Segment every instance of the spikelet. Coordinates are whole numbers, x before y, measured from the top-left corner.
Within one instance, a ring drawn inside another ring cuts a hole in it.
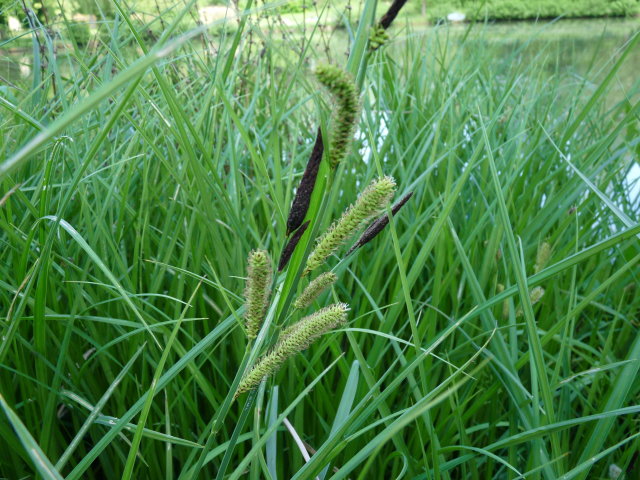
[[[247,261],[247,268],[248,272],[245,290],[245,318],[246,332],[249,339],[255,338],[263,322],[268,305],[270,290],[272,273],[271,260],[267,252],[263,250],[254,250],[249,253]]]
[[[294,303],[294,308],[301,309],[308,307],[320,294],[337,280],[337,276],[331,272],[327,272],[320,275],[312,281],[310,283],[304,290]]]
[[[292,356],[304,350],[323,334],[345,323],[349,306],[343,303],[337,303],[322,309],[304,318],[280,334],[277,344],[271,351],[258,360],[252,369],[244,375],[239,384],[235,397],[240,395],[258,386],[264,378],[276,372],[285,361]]]
[[[389,218],[385,212],[380,217],[375,220],[363,233],[354,245],[349,250],[346,255],[348,256],[354,251],[372,240],[384,229],[389,222]],[[402,199],[392,206],[391,210],[393,217],[401,209],[412,196],[414,192],[408,192]]]
[[[356,85],[352,77],[345,71],[335,66],[323,63],[315,68],[315,74],[320,83],[325,86],[335,99],[337,104],[337,109],[334,113],[332,121],[333,123],[331,132],[329,161],[333,169],[346,155],[348,146],[352,138],[359,107]]]
[[[536,259],[536,263],[534,269],[534,273],[538,273],[540,271],[545,267],[548,262],[552,252],[551,249],[551,245],[547,242],[543,242],[539,247],[537,252]]]
[[[542,287],[538,286],[538,287],[533,288],[530,293],[530,300],[532,304],[533,305],[534,305],[539,302],[545,293],[545,289]]]
[[[322,265],[328,256],[333,252],[349,238],[369,219],[383,210],[391,199],[395,190],[395,181],[392,177],[386,176],[375,180],[363,191],[354,204],[345,211],[340,219],[336,222],[320,237],[316,246],[308,258],[306,267],[305,274]]]

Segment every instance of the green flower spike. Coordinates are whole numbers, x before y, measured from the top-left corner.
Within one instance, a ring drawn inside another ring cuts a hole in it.
[[[308,258],[305,273],[312,271],[324,263],[327,257],[348,239],[372,217],[382,212],[391,199],[395,190],[395,181],[392,177],[384,176],[375,180],[363,191],[354,204],[345,211],[340,219],[331,226],[325,234],[320,237],[315,248]]]
[[[320,275],[308,285],[294,303],[294,307],[298,309],[303,309],[311,305],[316,298],[326,289],[333,284],[337,280],[337,276],[331,272],[327,272]]]
[[[551,246],[548,242],[543,242],[539,247],[537,252],[536,259],[536,263],[534,269],[534,273],[537,273],[543,269],[547,264],[551,256],[552,251]]]
[[[248,268],[248,273],[245,291],[245,312],[246,330],[248,338],[252,339],[256,338],[257,334],[264,319],[268,305],[272,275],[271,260],[267,252],[263,250],[252,250],[249,255],[247,260]]]
[[[288,358],[306,349],[323,334],[345,323],[349,306],[343,303],[337,303],[322,309],[304,318],[286,330],[282,332],[275,347],[267,354],[257,361],[253,368],[243,376],[238,386],[236,397],[258,386],[264,378],[276,372]]]
[[[357,90],[354,80],[348,73],[333,65],[324,64],[315,67],[315,74],[318,79],[334,97],[337,103],[338,107],[333,116],[333,126],[331,131],[329,159],[330,165],[334,168],[346,155],[348,146],[352,138],[356,120],[359,109]]]

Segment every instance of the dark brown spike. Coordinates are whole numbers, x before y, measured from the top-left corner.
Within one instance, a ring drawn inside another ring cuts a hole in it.
[[[389,222],[389,216],[385,213],[376,219],[363,233],[358,240],[349,250],[346,255],[346,256],[350,255],[353,251],[369,242],[383,230]],[[409,192],[398,202],[391,207],[392,215],[397,213],[413,195],[413,192]]]
[[[278,267],[278,272],[282,271],[287,264],[291,257],[299,241],[309,225],[309,220],[303,224],[295,231],[293,235],[284,248],[281,255]]]
[[[405,4],[408,0],[395,0],[391,5],[387,11],[380,20],[379,25],[383,27],[385,30],[389,28],[401,9]]]
[[[316,140],[311,154],[293,201],[287,221],[287,235],[296,230],[302,223],[307,213],[323,154],[324,148],[322,134],[320,128],[318,128]]]

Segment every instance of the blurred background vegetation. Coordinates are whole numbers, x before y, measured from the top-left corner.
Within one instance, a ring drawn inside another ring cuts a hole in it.
[[[640,14],[640,0],[416,0],[408,3],[403,12],[404,16],[416,19],[416,13],[421,15],[420,19],[426,21],[437,21],[446,18],[451,12],[459,12],[465,15],[466,19],[475,20],[489,19],[498,20],[515,20],[562,17],[571,18],[598,17],[616,17],[635,16]],[[113,3],[109,0],[70,0],[30,2],[11,0],[3,0],[0,4],[0,26],[8,27],[9,15],[22,19],[25,5],[34,11],[42,23],[50,23],[56,16],[93,15],[97,17],[112,17],[114,13]],[[138,0],[128,6],[142,13],[158,13],[176,5],[173,0]],[[311,0],[292,0],[283,3],[279,10],[283,13],[300,13],[310,8],[317,3]],[[196,3],[197,11],[212,6],[230,6],[238,7],[238,0],[225,1],[217,0],[202,0]],[[336,11],[343,11],[345,7],[351,6],[352,0],[337,0],[331,4]],[[383,8],[392,2],[379,2]]]

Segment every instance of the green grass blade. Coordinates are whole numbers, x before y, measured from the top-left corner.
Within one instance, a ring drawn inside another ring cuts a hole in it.
[[[13,428],[15,433],[27,452],[35,468],[42,477],[46,480],[63,480],[59,472],[46,456],[42,450],[16,413],[11,408],[0,393],[0,405]]]

